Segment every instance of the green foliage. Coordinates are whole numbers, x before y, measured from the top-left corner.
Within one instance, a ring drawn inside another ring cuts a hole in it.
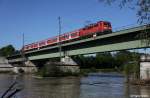
[[[114,67],[114,59],[111,54],[112,53],[106,52],[104,53],[100,53],[96,54],[96,61],[98,66],[96,67],[101,68],[110,68]]]
[[[141,23],[149,23],[150,21],[150,0],[100,0],[98,1],[103,2],[109,5],[114,4],[119,4],[117,5],[121,8],[127,7],[131,9],[136,11],[137,13],[136,14],[138,17],[138,22]],[[114,2],[118,2],[119,3],[114,3]]]
[[[0,54],[1,56],[5,56],[6,57],[11,55],[15,52],[15,48],[11,45],[7,45],[9,46],[6,46],[0,49]]]
[[[73,58],[78,64],[78,66],[79,64],[81,68],[88,69],[92,70],[92,68],[105,69],[103,70],[108,69],[113,69],[117,71],[121,71],[121,72],[125,70],[127,71],[128,67],[126,69],[125,67],[127,66],[124,66],[130,62],[134,62],[134,64],[138,65],[140,54],[137,53],[124,50],[122,51],[116,52],[116,53],[112,55],[112,54],[107,52],[103,53],[98,53],[94,56],[85,56],[81,55],[73,57]],[[139,73],[139,66],[135,66],[133,69],[135,70],[134,73]]]
[[[124,67],[124,73],[127,75],[129,75],[135,71],[133,71],[135,64],[131,63],[127,63],[129,64],[125,64]]]
[[[58,76],[61,72],[56,65],[57,64],[52,63],[49,63],[45,64],[42,68],[38,70],[38,75],[43,76],[41,77],[46,77],[53,76],[51,77],[55,76]]]
[[[117,52],[114,56],[115,61],[115,65],[118,69],[119,67],[119,70],[123,70],[123,66],[124,64],[129,62],[132,61],[132,53],[128,51],[122,50],[124,51],[121,51]]]
[[[127,82],[131,81],[130,80],[130,79],[135,80],[139,79],[140,75],[140,67],[137,61],[135,62],[131,62],[127,64],[124,65],[124,72],[126,76]]]
[[[131,78],[133,80],[139,79],[140,75],[140,66],[139,62],[140,58],[140,54],[136,53],[132,53],[131,56],[132,57],[131,60],[124,64],[123,68],[124,66],[124,69],[123,70],[126,76],[127,82],[129,82]]]
[[[113,68],[115,65],[114,66],[115,62],[115,61],[112,55],[110,54],[112,53],[106,52],[104,53],[97,53],[96,56],[85,56],[81,55],[73,57],[73,58],[78,64],[78,66],[79,64],[81,68],[93,68],[91,67],[98,68]]]

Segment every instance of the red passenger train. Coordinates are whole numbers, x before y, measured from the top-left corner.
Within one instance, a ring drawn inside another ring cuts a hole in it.
[[[38,49],[40,49],[44,47],[55,45],[60,42],[63,43],[72,41],[79,40],[82,38],[90,37],[94,36],[98,35],[96,36],[102,35],[107,33],[111,33],[112,32],[112,28],[110,22],[104,21],[99,21],[99,22],[92,24],[89,25],[84,27],[84,28],[79,29],[68,33],[65,33],[59,36],[57,36],[44,40],[30,44],[24,46],[24,51],[28,51]]]

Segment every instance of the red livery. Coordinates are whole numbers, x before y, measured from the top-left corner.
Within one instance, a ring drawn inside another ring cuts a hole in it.
[[[44,40],[30,44],[26,45],[22,48],[24,48],[24,51],[28,51],[38,49],[42,49],[40,48],[45,47],[55,45],[60,42],[62,43],[67,42],[78,40],[80,40],[82,38],[90,37],[95,36],[96,38],[96,35],[101,35],[112,32],[112,28],[110,22],[104,21],[99,21],[99,22],[92,24],[89,25],[84,27],[84,28],[79,29],[68,33],[65,33],[59,36],[57,36]]]

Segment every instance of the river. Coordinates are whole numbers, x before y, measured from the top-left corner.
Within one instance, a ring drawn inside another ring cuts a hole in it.
[[[21,76],[5,74],[0,74],[0,94],[2,95],[3,92],[15,81],[16,81],[20,84],[16,85],[23,88],[23,90],[16,95],[15,98],[139,98],[139,96],[145,96],[145,98],[150,98],[150,87],[148,86],[137,86],[129,85],[125,83],[125,79],[121,74],[115,73],[92,73],[88,75],[90,76],[84,77],[72,77],[52,78],[43,78],[45,79],[37,78],[32,77],[34,76],[29,75],[25,75]]]

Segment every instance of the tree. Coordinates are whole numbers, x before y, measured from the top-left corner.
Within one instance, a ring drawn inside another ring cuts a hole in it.
[[[123,66],[127,63],[131,61],[132,61],[132,56],[131,52],[124,50],[122,51],[117,52],[114,56],[116,64],[115,62],[115,65],[121,69],[122,70],[123,70]]]
[[[81,68],[86,68],[87,66],[86,57],[83,56],[83,55],[80,55],[72,57],[75,62],[79,65],[80,65]]]
[[[113,68],[114,66],[114,59],[111,54],[112,53],[106,52],[104,53],[100,53],[96,54],[96,57],[95,61],[97,62],[97,66],[95,67],[102,68]]]
[[[5,56],[6,57],[11,55],[15,52],[15,48],[11,45],[7,45],[7,46],[1,48],[0,50],[0,54],[1,56]]]
[[[103,2],[109,5],[110,5],[115,2],[120,2],[118,4],[120,5],[117,5],[121,7],[119,8],[128,7],[133,10],[137,11],[137,13],[136,13],[139,18],[138,17],[138,22],[141,23],[148,23],[149,25],[150,21],[150,0],[99,0],[99,2]]]

